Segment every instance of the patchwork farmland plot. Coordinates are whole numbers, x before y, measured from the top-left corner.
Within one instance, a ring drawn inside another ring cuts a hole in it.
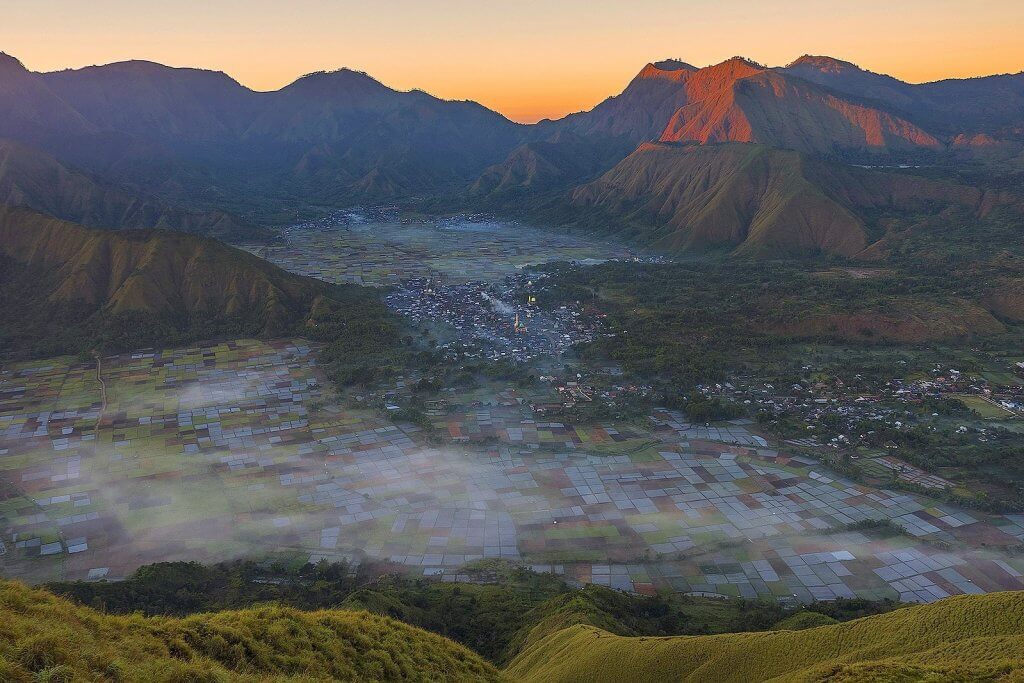
[[[392,424],[374,413],[322,408],[325,398],[313,348],[300,341],[261,342],[241,340],[207,346],[135,353],[102,359],[108,404],[104,412],[94,364],[62,359],[10,366],[0,373],[0,477],[2,489],[3,574],[28,580],[120,578],[142,564],[171,559],[221,560],[227,557],[386,558],[418,574],[459,581],[459,567],[478,558],[498,557],[587,582],[641,592],[659,590],[805,601],[857,596],[929,601],[953,594],[1024,588],[1024,561],[999,549],[1024,544],[1024,518],[970,512],[908,494],[874,489],[837,477],[812,460],[773,450],[741,421],[708,427],[689,425],[680,414],[657,410],[645,425],[608,423],[579,425],[537,420],[511,389],[500,385],[451,401],[456,411],[433,420],[445,446],[431,446],[417,427]],[[880,538],[850,527],[866,520],[892,520],[903,532]]]

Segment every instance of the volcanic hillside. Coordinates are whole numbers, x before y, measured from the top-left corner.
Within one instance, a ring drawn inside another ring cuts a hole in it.
[[[281,336],[300,333],[315,337],[322,322],[330,327],[333,338],[355,342],[375,333],[394,335],[393,318],[373,291],[356,286],[335,286],[313,279],[293,275],[255,256],[212,239],[164,230],[107,231],[90,229],[25,209],[0,206],[0,354],[39,355],[101,347],[132,348],[230,336]]]
[[[902,116],[897,109],[859,92],[846,93],[820,84],[814,79],[804,79],[802,69],[773,69],[738,57],[701,69],[676,60],[647,64],[619,95],[607,99],[592,110],[538,125],[533,133],[545,142],[529,141],[512,152],[504,161],[487,169],[472,187],[476,195],[490,191],[508,194],[513,187],[539,193],[571,184],[567,180],[586,181],[615,164],[638,144],[649,141],[714,143],[729,142],[756,143],[825,157],[874,159],[873,163],[885,163],[886,159],[940,154],[949,144]]]
[[[245,236],[250,238],[260,233],[257,228],[223,211],[190,211],[177,208],[151,198],[144,198],[61,163],[45,152],[12,141],[0,139],[0,204],[25,207],[63,219],[92,227],[113,228],[162,228],[222,236]]]
[[[591,111],[566,118],[561,126],[586,135],[624,135],[637,142],[646,140],[716,142],[754,142],[819,154],[843,152],[890,152],[917,148],[937,149],[942,146],[934,137],[903,119],[858,101],[845,99],[815,84],[739,57],[700,70],[677,62],[668,67],[648,64],[619,96],[603,102]]]
[[[816,85],[737,58],[693,73],[683,83],[687,94],[687,104],[674,112],[660,136],[661,141],[734,142],[753,142],[815,154],[834,154],[848,152],[887,153],[923,149],[938,150],[943,146],[937,139],[905,120],[879,109],[840,97]]]
[[[856,257],[884,234],[867,217],[883,210],[934,212],[940,208],[953,208],[983,217],[996,206],[1010,206],[1022,211],[1020,202],[1010,195],[900,174],[878,172],[811,158],[798,152],[759,145],[677,145],[646,143],[598,180],[574,190],[571,201],[576,209],[595,209],[595,213],[580,219],[582,224],[603,226],[616,234],[668,250],[713,249],[752,254],[819,253]]]

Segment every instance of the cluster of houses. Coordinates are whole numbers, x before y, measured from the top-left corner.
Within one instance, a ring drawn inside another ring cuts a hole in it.
[[[931,377],[911,380],[891,379],[876,387],[860,374],[845,381],[835,378],[829,381],[803,382],[780,388],[767,383],[747,384],[742,380],[698,387],[704,395],[722,397],[771,414],[795,416],[808,424],[809,437],[838,448],[849,445],[857,440],[850,430],[863,421],[876,421],[898,429],[908,427],[913,420],[909,407],[925,400],[977,396],[992,404],[1024,418],[1024,384],[992,385],[982,377],[936,366],[931,373]],[[1024,363],[1015,363],[1014,368],[1018,374],[1024,373]],[[834,434],[823,434],[822,424],[830,425]],[[968,431],[968,427],[961,427],[961,433]]]
[[[653,386],[635,382],[623,382],[619,384],[613,384],[603,388],[597,388],[581,381],[582,377],[564,379],[553,375],[540,375],[539,380],[550,384],[559,395],[560,401],[530,403],[532,410],[539,415],[559,415],[579,406],[596,402],[612,405],[620,404],[639,398],[647,398],[653,393]],[[614,373],[617,377],[622,375],[620,370]]]
[[[411,278],[387,295],[386,300],[390,307],[418,324],[442,322],[454,334],[454,338],[441,344],[439,348],[454,359],[475,358],[527,363],[541,356],[559,356],[575,345],[592,340],[598,332],[599,320],[569,306],[563,306],[551,311],[542,311],[537,307],[535,295],[522,291],[528,276],[517,274],[498,284],[477,281],[462,283],[449,283],[440,278]]]

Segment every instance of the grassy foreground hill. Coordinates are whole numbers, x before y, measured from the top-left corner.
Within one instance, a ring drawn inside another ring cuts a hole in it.
[[[272,603],[304,610],[345,609],[369,611],[448,637],[501,666],[525,649],[562,628],[584,623],[624,636],[700,635],[769,629],[779,622],[814,610],[811,619],[831,617],[843,621],[896,608],[892,601],[842,600],[797,611],[774,602],[726,600],[679,595],[647,596],[623,593],[596,584],[572,589],[559,575],[538,573],[495,560],[478,561],[461,569],[479,583],[451,583],[387,573],[393,566],[363,561],[354,570],[347,562],[307,564],[301,567],[250,560],[239,560],[206,566],[195,562],[160,563],[144,566],[123,581],[81,581],[49,583],[45,588],[76,603],[111,614],[184,617],[202,613],[236,610]]]
[[[273,604],[173,618],[105,614],[17,583],[0,581],[0,675],[5,680],[368,680],[647,681],[680,680],[704,681],[823,680],[866,681],[1019,681],[1024,673],[1024,591],[959,597],[831,625],[827,616],[801,614],[800,624],[779,623],[778,630],[699,636],[617,636],[601,628],[592,608],[576,609],[570,596],[514,645],[519,654],[501,671],[470,650],[441,636],[371,612],[330,609],[309,612]]]
[[[596,627],[579,625],[556,632],[519,655],[504,672],[515,681],[756,681],[761,680],[926,681],[1019,681],[1024,673],[1024,592],[1009,592],[977,596],[961,596],[846,623],[796,631],[776,631],[693,637],[643,638],[614,636]]]
[[[310,612],[272,606],[179,618],[154,618],[105,615],[17,583],[0,582],[0,678],[6,681],[128,680],[141,681],[378,680],[447,681],[499,681],[499,671],[471,651],[440,636],[371,613],[333,610]]]

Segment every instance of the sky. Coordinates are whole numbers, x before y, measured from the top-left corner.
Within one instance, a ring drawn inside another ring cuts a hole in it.
[[[173,66],[192,66],[224,71],[257,91],[277,89],[308,72],[346,67],[366,71],[389,86],[403,90],[419,88],[446,99],[473,99],[518,121],[529,122],[586,109],[619,92],[647,62],[672,57],[703,67],[738,54],[770,65],[783,65],[803,54],[828,54],[911,82],[1024,71],[1024,3],[1020,0],[780,0],[757,2],[750,0],[517,0],[384,0],[353,2],[346,0],[37,0],[5,3],[0,30],[0,50],[19,58],[31,70],[44,71],[144,58]]]

